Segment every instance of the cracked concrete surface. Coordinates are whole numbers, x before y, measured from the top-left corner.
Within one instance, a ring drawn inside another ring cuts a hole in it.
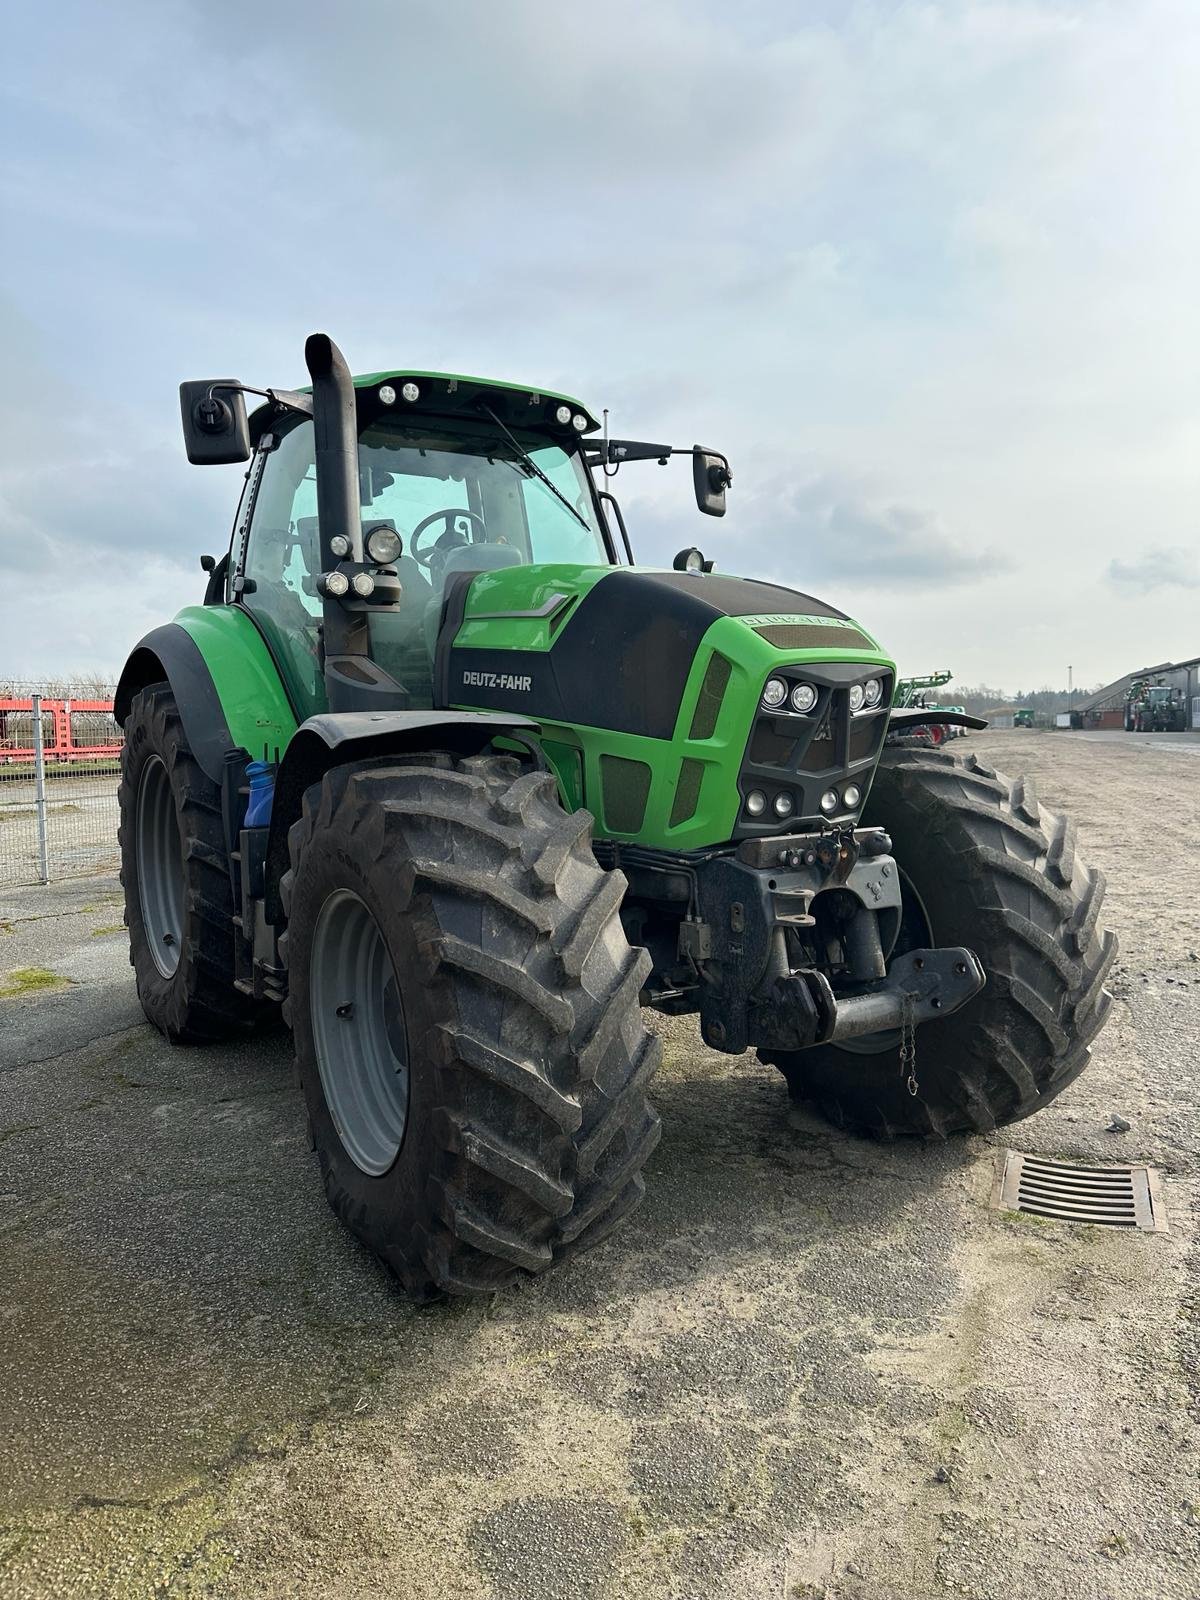
[[[72,1596],[551,1597],[800,1597],[1194,1597],[1200,1589],[1200,1364],[1193,1221],[1200,1129],[1195,1046],[1200,1033],[1200,936],[1194,910],[1198,812],[1192,760],[1143,740],[1096,741],[1022,732],[977,736],[966,748],[1036,778],[1042,799],[1076,814],[1084,851],[1110,875],[1108,918],[1123,938],[1113,1014],[1089,1071],[1046,1112],[994,1139],[876,1149],[791,1111],[775,1073],[702,1050],[687,1024],[658,1020],[667,1055],[656,1098],[665,1122],[644,1208],[610,1242],[565,1270],[486,1303],[413,1309],[337,1224],[323,1201],[282,1033],[218,1049],[172,1050],[142,1024],[114,918],[112,883],[6,893],[0,908],[0,971],[41,965],[71,980],[69,989],[0,1003],[0,1593],[10,1600]],[[1164,1170],[1173,1231],[1163,1238],[1000,1216],[987,1208],[998,1149],[1008,1142],[1026,1151],[1157,1162]],[[1103,1132],[1112,1110],[1133,1124],[1124,1136]]]

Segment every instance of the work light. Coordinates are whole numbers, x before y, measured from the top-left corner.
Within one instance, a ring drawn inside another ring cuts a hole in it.
[[[352,587],[355,593],[361,598],[366,598],[372,593],[375,587],[375,580],[369,573],[360,571],[354,574],[352,581]]]
[[[749,793],[746,798],[746,810],[752,816],[757,817],[762,815],[766,807],[766,795],[761,791],[756,790]]]
[[[821,796],[820,805],[822,812],[830,814],[837,810],[840,802],[838,792],[834,789],[829,789]]]
[[[555,412],[555,420],[561,425],[566,426],[571,422],[572,414],[570,407],[565,405],[559,405]]]
[[[322,576],[320,586],[325,593],[338,597],[345,595],[349,587],[349,580],[343,572],[336,570]]]
[[[394,387],[389,384],[383,384],[378,390],[378,398],[382,404],[389,406],[393,405],[396,400],[396,392]]]
[[[420,390],[418,386],[415,382],[409,381],[403,384],[401,390],[402,398],[409,403],[415,403],[420,397]]]
[[[402,552],[403,544],[399,534],[392,528],[384,523],[371,530],[366,539],[367,552],[371,560],[380,565],[387,565],[397,560]]]
[[[849,809],[855,809],[859,804],[861,800],[861,790],[858,785],[851,784],[845,789],[843,797],[845,805]]]

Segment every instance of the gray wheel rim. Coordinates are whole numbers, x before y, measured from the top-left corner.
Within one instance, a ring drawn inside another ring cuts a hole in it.
[[[139,782],[136,817],[136,856],[139,902],[143,926],[154,963],[162,977],[170,979],[178,969],[182,942],[185,895],[181,842],[173,793],[165,764],[158,755],[151,755],[144,765]]]
[[[409,1103],[409,1059],[403,1006],[395,970],[381,931],[364,902],[349,890],[338,890],[327,898],[316,921],[310,959],[310,1015],[316,1056],[324,1095],[342,1144],[358,1168],[369,1176],[380,1176],[393,1165],[403,1142]]]

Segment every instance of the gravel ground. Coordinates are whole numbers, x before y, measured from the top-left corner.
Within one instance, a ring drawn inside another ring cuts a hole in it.
[[[775,1073],[703,1050],[687,1025],[658,1021],[667,1057],[656,1098],[665,1122],[644,1208],[607,1245],[565,1270],[486,1303],[411,1309],[327,1211],[308,1148],[284,1035],[207,1051],[169,1048],[140,1021],[111,879],[0,896],[0,973],[45,967],[64,984],[0,1001],[0,1593],[8,1600],[55,1596],[601,1600],[605,1597],[898,1600],[945,1596],[1194,1600],[1200,1589],[1200,1368],[1194,1216],[1200,1148],[1196,1051],[1200,1030],[1200,933],[1194,916],[1200,833],[1195,743],[1016,732],[979,735],[967,745],[1005,770],[1031,772],[1044,802],[1073,811],[1088,855],[1109,874],[1108,921],[1122,936],[1113,1013],[1088,1072],[1047,1111],[998,1138],[878,1149],[791,1112]],[[1171,1234],[1134,1234],[998,1215],[987,1204],[1003,1144],[1027,1151],[1158,1164],[1165,1176]],[[1132,1124],[1124,1135],[1103,1131],[1114,1111]]]

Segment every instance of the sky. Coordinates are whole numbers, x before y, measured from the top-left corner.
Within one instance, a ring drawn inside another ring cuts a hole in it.
[[[544,0],[292,0],[15,4],[0,75],[0,676],[115,674],[138,637],[202,595],[199,554],[226,548],[242,468],[189,468],[178,427],[179,380],[231,374],[257,386],[301,384],[305,335],[329,331],[359,372],[399,367],[478,373],[578,395],[620,435],[717,446],[729,455],[735,479],[723,521],[697,515],[686,463],[628,466],[616,483],[639,562],[662,565],[695,543],[726,572],[771,578],[823,596],[861,620],[911,673],[950,666],[959,681],[1016,688],[1105,682],[1141,664],[1200,655],[1200,207],[1200,7],[1191,0],[928,0],[671,0],[578,7]]]

